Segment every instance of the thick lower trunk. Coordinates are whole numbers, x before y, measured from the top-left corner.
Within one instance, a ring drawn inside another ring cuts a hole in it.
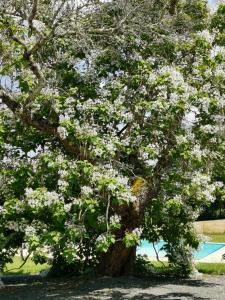
[[[134,266],[136,255],[136,246],[127,248],[123,242],[116,242],[109,250],[106,254],[102,255],[98,268],[98,273],[102,275],[111,276],[115,277],[116,276],[125,276],[132,275],[134,271]]]
[[[128,249],[123,241],[124,235],[125,237],[126,232],[131,232],[139,226],[139,211],[137,206],[133,205],[131,206],[126,206],[120,207],[119,213],[122,217],[121,222],[122,226],[120,230],[118,230],[115,234],[117,242],[113,245],[112,245],[107,253],[102,254],[98,267],[98,273],[102,275],[111,276],[115,277],[116,276],[125,276],[132,275],[134,270],[134,265],[136,257],[136,246],[130,247]]]

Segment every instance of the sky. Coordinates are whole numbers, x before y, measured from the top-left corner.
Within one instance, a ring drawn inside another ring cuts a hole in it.
[[[208,0],[209,4],[211,5],[215,5],[217,1],[218,0]]]

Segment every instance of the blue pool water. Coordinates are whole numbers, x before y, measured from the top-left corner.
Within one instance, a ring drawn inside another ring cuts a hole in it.
[[[193,254],[195,259],[198,260],[203,258],[222,248],[223,247],[225,247],[225,243],[206,243],[202,244],[199,250],[194,252]],[[138,248],[137,250],[137,254],[150,256],[154,257],[156,256],[155,251],[152,244],[145,240],[142,240],[141,244]],[[164,241],[160,241],[154,244],[159,257],[163,257],[167,254],[166,253],[163,249],[162,251],[161,249],[165,243]]]

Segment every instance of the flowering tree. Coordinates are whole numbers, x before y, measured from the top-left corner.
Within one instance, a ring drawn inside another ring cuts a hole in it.
[[[116,276],[132,272],[136,249],[141,237],[154,242],[162,238],[166,241],[166,249],[170,262],[183,272],[189,272],[191,264],[191,250],[199,245],[192,224],[204,205],[214,200],[215,191],[222,188],[222,184],[211,180],[214,163],[224,155],[224,84],[225,76],[224,23],[225,5],[220,5],[216,13],[209,12],[206,1],[201,0],[179,1],[129,0],[101,1],[88,0],[84,1],[54,0],[7,1],[1,0],[0,13],[1,38],[0,141],[1,166],[0,205],[0,258],[2,267],[14,255],[23,242],[36,262],[44,262],[51,255],[53,259],[53,269],[95,266],[99,273]]]

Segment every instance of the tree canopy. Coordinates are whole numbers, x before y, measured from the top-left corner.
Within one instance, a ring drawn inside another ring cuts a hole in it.
[[[2,267],[16,252],[23,242],[36,262],[45,262],[50,252],[53,257],[53,268],[76,266],[83,270],[95,266],[99,273],[110,275],[121,275],[132,271],[136,247],[142,238],[155,242],[163,238],[170,263],[181,273],[187,273],[191,271],[192,249],[198,247],[199,241],[193,229],[193,223],[205,205],[214,201],[215,193],[224,188],[223,184],[215,179],[215,168],[224,158],[225,54],[224,44],[225,36],[225,5],[221,4],[213,13],[204,0],[113,0],[109,1],[91,0],[80,1],[60,0],[32,0],[26,1],[0,0],[0,72],[1,76],[0,103],[0,263]]]

